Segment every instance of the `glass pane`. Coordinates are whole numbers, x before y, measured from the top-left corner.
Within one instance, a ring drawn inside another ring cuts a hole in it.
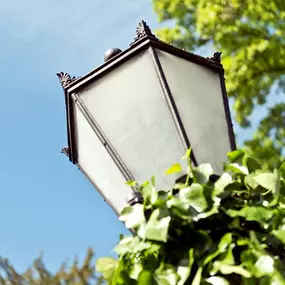
[[[166,169],[174,163],[180,160],[180,158],[185,152],[163,94],[153,63],[150,51],[145,51],[138,55],[103,77],[79,94],[81,98],[125,164],[138,182],[142,182],[154,175],[157,177],[157,182],[159,187],[166,187],[172,184],[179,175],[174,176],[162,176]]]
[[[125,184],[126,180],[120,172],[112,159],[101,142],[93,131],[83,115],[77,107],[75,107],[76,131],[77,144],[78,150],[78,162],[80,166],[104,197],[118,213],[126,206],[126,197],[133,190]]]
[[[225,114],[219,75],[208,69],[180,58],[161,51],[157,51],[170,88],[191,144],[193,148],[198,163],[205,163],[210,162],[217,174],[222,172],[223,163],[226,159],[227,152],[231,150],[228,134],[228,128]]]

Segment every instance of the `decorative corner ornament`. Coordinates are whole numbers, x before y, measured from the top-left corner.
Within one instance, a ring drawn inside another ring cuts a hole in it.
[[[61,149],[61,153],[62,153],[67,157],[69,157],[69,148],[68,147],[64,147]]]
[[[208,59],[220,64],[221,64],[221,56],[222,52],[214,52],[213,56],[209,58]]]
[[[157,39],[153,33],[152,34],[151,30],[144,20],[141,20],[138,25],[136,29],[136,36],[133,43],[132,44],[136,43],[136,42],[142,38],[147,37],[149,37],[153,39]]]
[[[60,72],[61,73],[57,73],[57,75],[63,88],[65,88],[73,82],[79,78],[77,77],[71,77],[68,73]]]

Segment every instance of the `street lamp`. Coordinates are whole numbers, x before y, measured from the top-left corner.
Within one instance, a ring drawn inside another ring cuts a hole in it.
[[[105,63],[80,78],[71,77],[68,73],[59,73],[58,75],[65,92],[68,138],[68,147],[63,150],[69,157],[70,161],[78,166],[118,214],[126,204],[126,198],[133,190],[124,183],[129,180],[141,182],[154,175],[157,177],[157,186],[163,188],[169,188],[176,177],[167,177],[162,175],[166,169],[184,154],[186,150],[192,147],[191,160],[194,165],[210,162],[216,174],[220,174],[228,151],[235,149],[235,143],[224,80],[224,71],[220,61],[220,53],[215,53],[213,57],[207,58],[182,50],[161,41],[154,36],[145,22],[141,21],[137,27],[135,40],[127,50],[111,49],[105,55]]]

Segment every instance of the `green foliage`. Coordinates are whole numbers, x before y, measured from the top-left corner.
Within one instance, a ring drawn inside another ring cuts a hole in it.
[[[225,69],[227,91],[229,96],[234,99],[234,107],[237,122],[243,127],[250,127],[250,121],[249,117],[257,106],[265,104],[268,100],[268,95],[274,84],[277,94],[281,92],[284,97],[285,83],[285,0],[256,0],[252,1],[238,0],[152,0],[160,21],[167,21],[171,20],[172,26],[158,31],[158,36],[163,40],[190,51],[194,51],[200,48],[210,47],[223,52],[222,63]],[[280,155],[285,146],[285,103],[278,103],[270,102],[268,112],[259,125],[252,139],[245,143],[245,149],[249,154],[259,158],[266,167],[279,167],[284,160]]]
[[[90,248],[87,253],[86,257],[82,265],[79,265],[77,260],[74,260],[73,264],[69,267],[64,263],[56,273],[52,273],[48,271],[43,262],[41,257],[35,260],[32,267],[28,269],[25,273],[21,274],[16,271],[12,264],[10,264],[8,260],[4,258],[0,258],[0,284],[3,285],[96,285],[101,285],[105,284],[103,277],[95,277],[95,267],[93,264],[93,259],[94,253]]]
[[[139,284],[149,285],[218,284],[222,285],[237,284],[285,284],[285,164],[278,169],[272,171],[262,168],[258,161],[248,156],[240,150],[229,153],[229,162],[225,165],[223,174],[217,180],[212,177],[213,171],[209,164],[203,164],[198,167],[192,167],[188,154],[188,171],[183,183],[176,183],[173,189],[159,190],[155,188],[153,181],[149,181],[138,187],[144,198],[144,203],[125,208],[122,213],[121,219],[136,235],[122,238],[114,250],[118,255],[118,260],[108,258],[98,259],[97,268],[108,281],[109,285],[122,284],[126,285]],[[169,173],[181,168],[176,165]]]

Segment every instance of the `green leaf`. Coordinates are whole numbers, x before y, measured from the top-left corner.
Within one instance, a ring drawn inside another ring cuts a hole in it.
[[[156,180],[155,176],[152,176],[151,179],[152,186],[155,187],[156,185]]]
[[[253,158],[248,156],[244,156],[242,161],[244,166],[250,171],[248,172],[252,172],[258,169],[262,169],[262,168],[259,162]]]
[[[130,180],[124,183],[131,187],[133,187],[137,185],[137,182],[135,181]]]
[[[171,174],[177,173],[182,171],[182,168],[180,164],[178,163],[177,163],[173,165],[164,173],[168,175]]]
[[[192,171],[194,182],[201,184],[206,184],[209,180],[210,174],[211,176],[214,172],[211,166],[211,164],[207,163],[203,163],[205,164],[202,164],[197,167],[192,169]]]
[[[242,150],[234,150],[236,151],[229,152],[227,155],[230,162],[233,163],[240,161],[241,161],[244,155],[244,151]]]
[[[211,284],[214,285],[230,285],[230,283],[225,279],[221,277],[217,276],[212,276],[214,277],[207,278],[206,281]]]
[[[202,277],[202,275],[203,267],[199,267],[193,280],[192,285],[200,285]]]
[[[214,172],[212,167],[211,164],[207,163],[203,163],[205,164],[201,164],[196,168],[200,171],[199,172],[203,173],[206,178],[207,182],[209,180],[210,174],[211,176]]]
[[[234,273],[240,275],[247,278],[251,277],[251,273],[242,267],[241,265],[239,266],[224,264],[224,263],[219,261],[215,261],[213,265],[215,271],[220,271],[221,273],[226,275]]]
[[[186,152],[185,156],[186,154],[186,157],[190,157],[192,150],[191,146]]]
[[[108,281],[112,279],[118,263],[118,261],[113,258],[109,257],[104,257],[106,258],[99,258],[96,263],[96,270],[102,274]]]
[[[255,264],[255,265],[259,272],[263,275],[271,275],[274,271],[274,262],[273,258],[268,255],[263,255],[259,257]]]
[[[215,258],[222,253],[226,252],[226,251],[231,243],[232,243],[232,234],[230,233],[228,233],[224,235],[219,243],[217,250],[211,254],[206,257],[203,263],[204,267],[206,265]]]
[[[276,171],[275,173],[264,173],[258,174],[253,177],[253,180],[258,184],[264,188],[269,190],[275,193],[279,192],[279,180],[280,180],[279,176]]]
[[[138,278],[138,283],[136,284],[141,285],[152,285],[155,283],[153,283],[154,281],[153,276],[153,272],[147,270],[143,270],[140,274]]]
[[[203,175],[205,174],[196,169],[193,169],[192,171],[193,177],[193,181],[196,183],[202,184],[206,184],[208,181],[207,176]]]
[[[208,206],[206,199],[204,196],[204,191],[203,187],[199,184],[195,183],[193,183],[190,187],[184,188],[180,190],[179,195],[181,199],[186,201],[199,213],[205,210]]]
[[[144,208],[145,207],[141,204],[136,204],[133,206],[124,208],[119,218],[121,221],[125,222],[126,227],[130,229],[131,228],[135,228],[145,223]]]
[[[166,264],[167,265],[160,266],[155,272],[154,277],[158,285],[177,285],[179,278],[179,277],[176,271],[176,268],[173,266]]]
[[[227,215],[228,214],[232,217],[240,216],[245,218],[248,221],[255,221],[260,223],[264,223],[270,219],[272,218],[274,212],[273,211],[260,206],[255,207],[253,206],[245,206],[243,209],[239,210],[233,210],[231,209],[227,211]]]
[[[272,234],[276,237],[283,243],[285,244],[285,226],[283,225],[282,227],[277,230],[272,231]]]
[[[192,247],[189,252],[189,256],[190,257],[181,259],[178,265],[177,272],[180,278],[178,284],[176,285],[184,285],[186,281],[190,275],[192,266],[194,262],[194,250]]]
[[[166,242],[167,240],[169,224],[171,219],[168,210],[160,208],[155,210],[154,210],[150,217],[150,218],[146,225],[145,230],[145,238],[151,240]]]
[[[225,166],[225,170],[228,171],[229,171],[235,174],[247,175],[249,174],[248,169],[244,166],[240,165],[236,163],[232,163],[230,164]]]
[[[226,173],[223,173],[220,177],[215,183],[214,187],[213,196],[217,196],[222,193],[223,193],[226,187],[232,183],[233,183],[233,180],[230,174]]]
[[[186,151],[185,155],[180,159],[184,160],[187,159],[185,160],[190,160],[191,152],[192,152],[192,148],[191,147]]]

